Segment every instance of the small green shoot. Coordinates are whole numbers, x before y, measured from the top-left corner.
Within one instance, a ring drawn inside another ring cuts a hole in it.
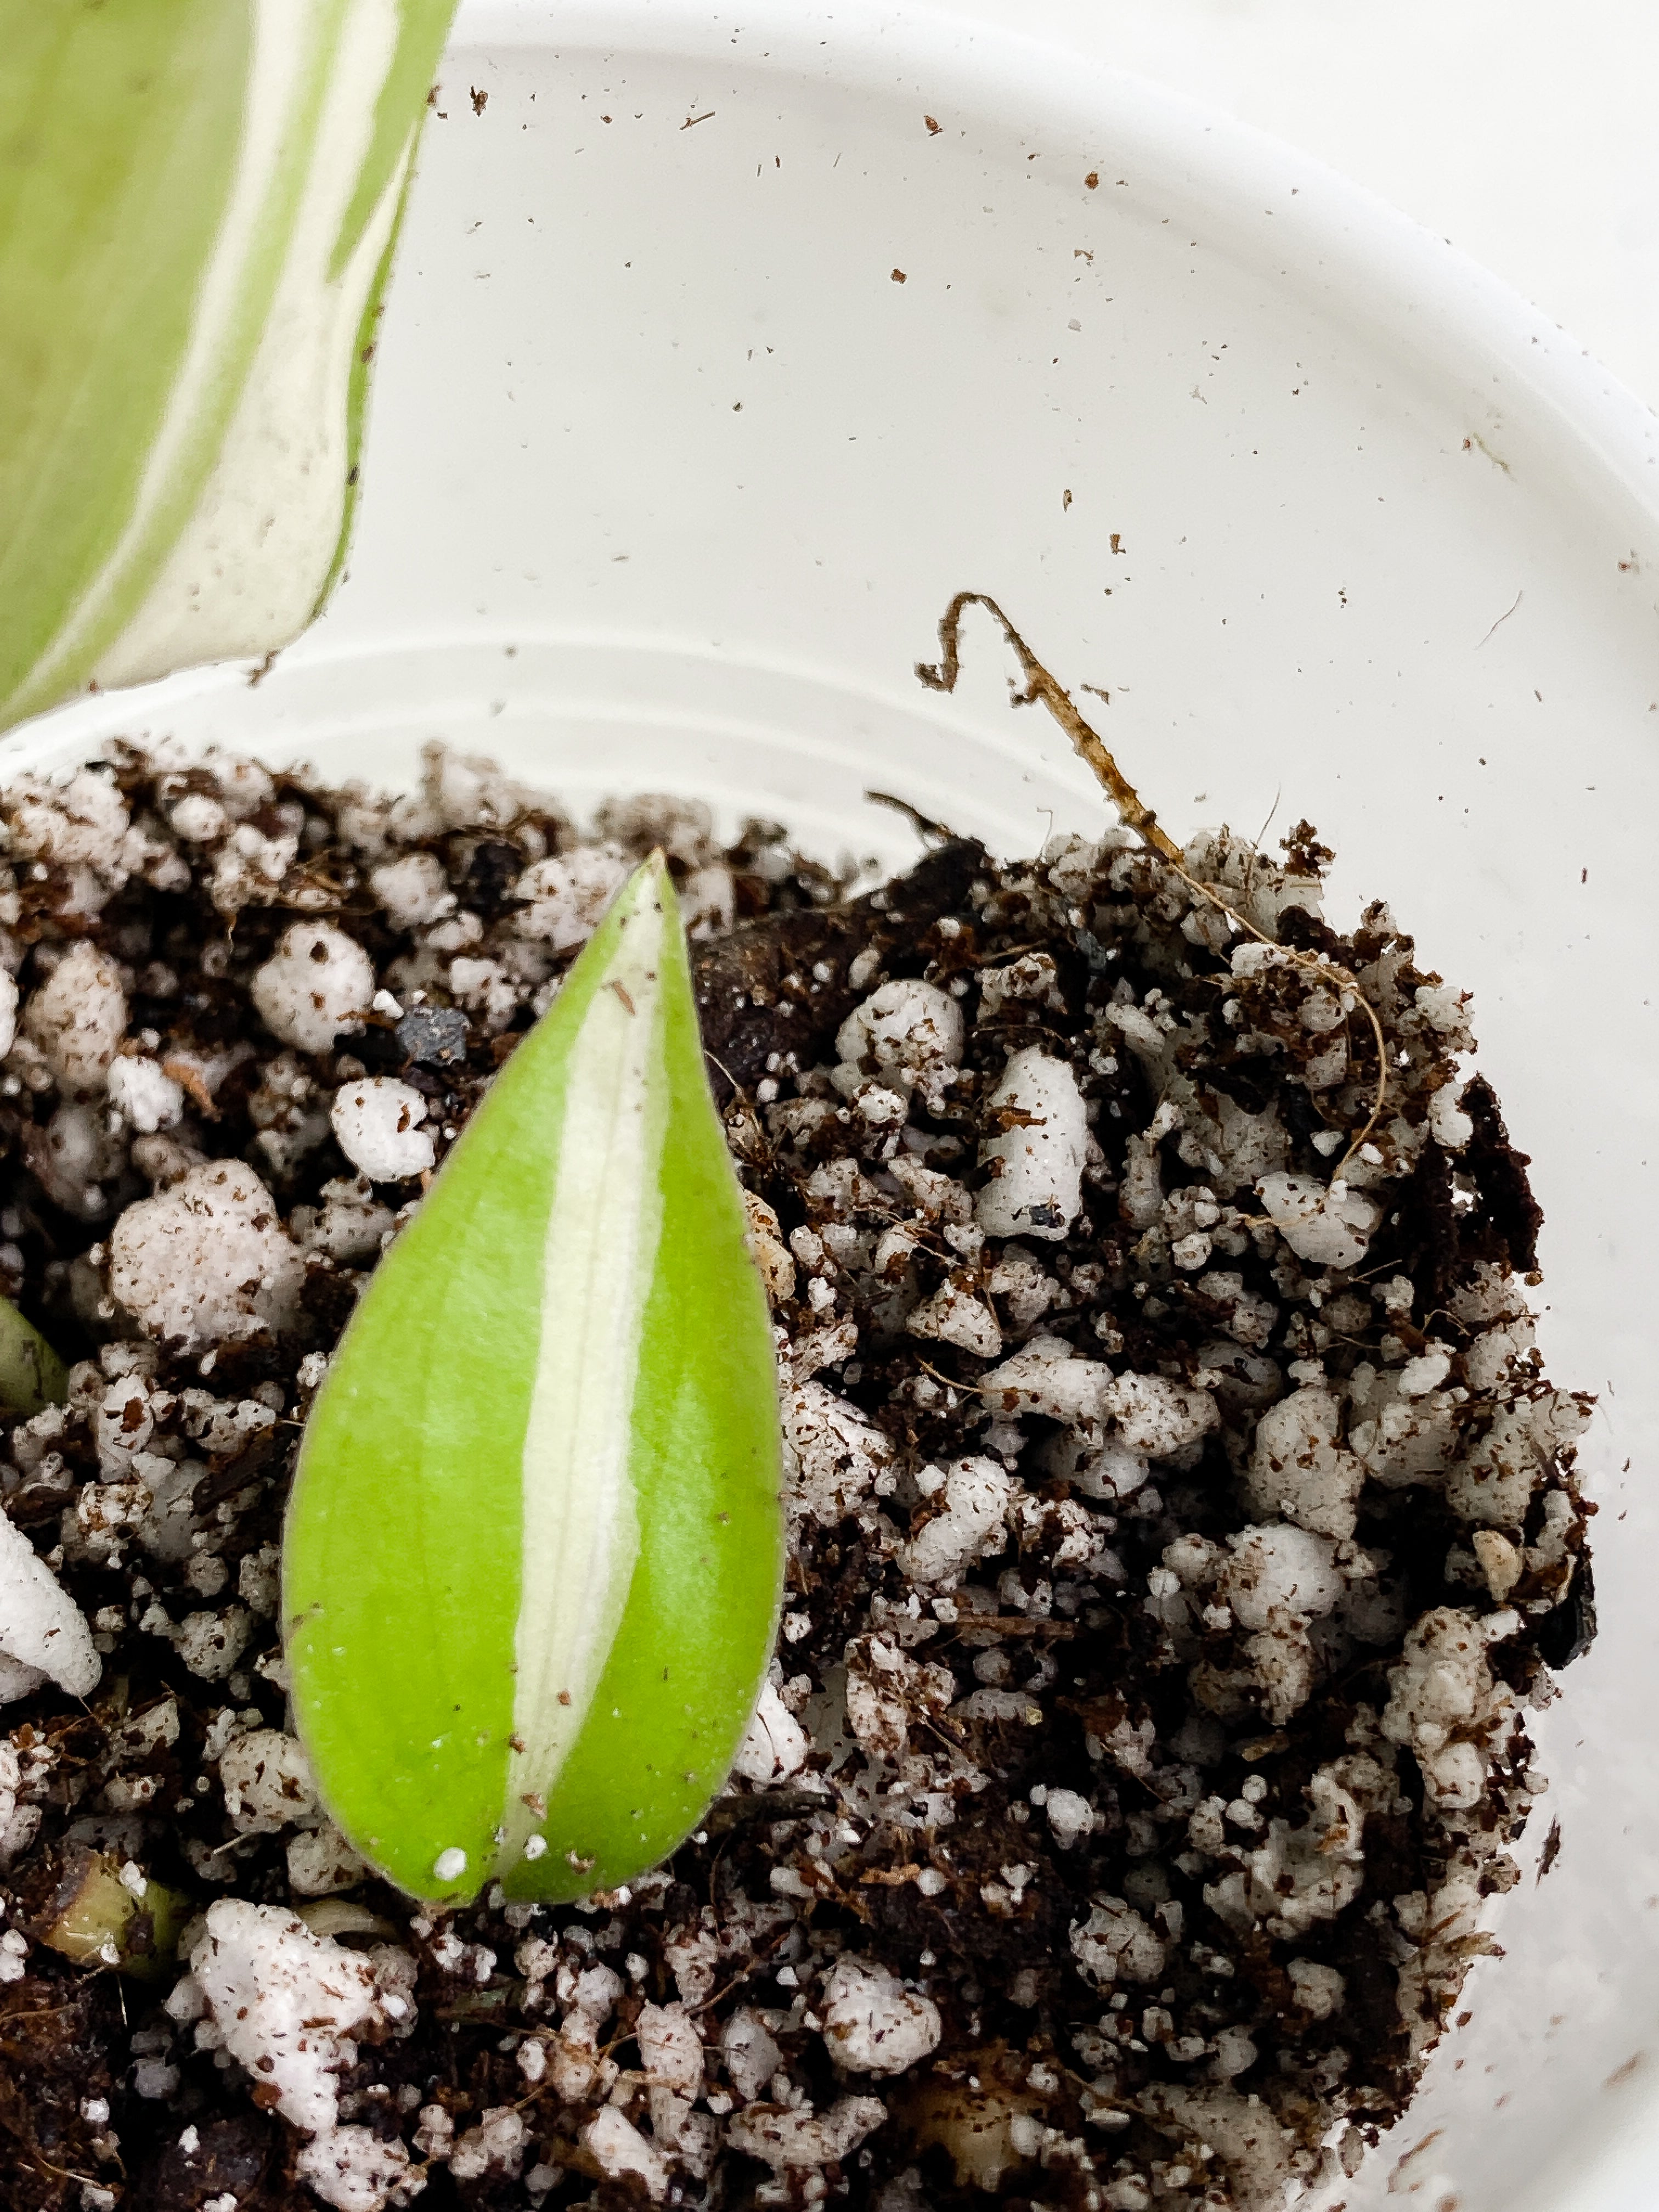
[[[76,1965],[111,1967],[139,1980],[155,1980],[175,1970],[178,1940],[192,1908],[183,1893],[125,1868],[119,1856],[76,1845],[70,1848],[61,1879],[38,1932],[41,1942]]]

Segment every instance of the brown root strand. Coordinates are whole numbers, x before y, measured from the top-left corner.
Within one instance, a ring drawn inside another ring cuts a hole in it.
[[[960,668],[959,635],[962,614],[971,605],[983,607],[999,624],[1025,677],[1025,689],[1013,692],[1016,705],[1042,704],[1046,707],[1106,789],[1126,826],[1136,832],[1165,860],[1177,861],[1179,851],[1118,769],[1111,753],[1064,689],[1033,653],[997,602],[984,592],[960,592],[954,597],[939,626],[942,659],[937,665],[917,664],[915,674],[927,687],[946,693],[954,690]]]
[[[960,671],[960,630],[963,614],[971,606],[982,607],[1000,626],[1022,670],[1025,688],[1010,685],[1014,705],[1044,704],[1104,788],[1125,826],[1139,836],[1188,888],[1218,910],[1243,933],[1283,953],[1288,961],[1323,981],[1334,981],[1343,994],[1352,994],[1370,1023],[1378,1058],[1377,1086],[1370,1113],[1352,1138],[1331,1180],[1335,1183],[1377,1127],[1388,1099],[1387,1041],[1381,1017],[1350,971],[1323,955],[1277,943],[1234,908],[1212,886],[1194,877],[1183,865],[1180,851],[1119,769],[1109,750],[1078,708],[1073,697],[1042,664],[994,599],[982,592],[962,590],[952,598],[938,627],[942,656],[938,664],[916,663],[915,674],[926,687],[948,694],[954,690]]]

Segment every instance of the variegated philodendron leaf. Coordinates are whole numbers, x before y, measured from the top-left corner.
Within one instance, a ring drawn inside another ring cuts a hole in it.
[[[0,0],[0,728],[95,683],[122,685],[215,658],[260,654],[290,641],[312,617],[336,574],[349,521],[373,329],[428,92],[455,0]]]
[[[722,1784],[752,1711],[775,1635],[783,1562],[776,1388],[769,1324],[724,1135],[708,1085],[686,948],[672,882],[659,854],[625,886],[546,1013],[508,1060],[362,1297],[311,1413],[284,1536],[283,1615],[295,1716],[326,1808],[356,1849],[410,1894],[453,1904],[498,1878],[513,1895],[561,1900],[625,1881],[677,1846]]]

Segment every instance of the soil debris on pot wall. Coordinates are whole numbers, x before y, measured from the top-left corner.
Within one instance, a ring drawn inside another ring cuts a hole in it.
[[[1346,2170],[1401,2108],[1518,1870],[1510,1850],[1541,1788],[1525,1727],[1595,1620],[1573,1447],[1589,1404],[1545,1379],[1528,1304],[1539,1216],[1491,1088],[1468,1074],[1470,1011],[1378,903],[1345,939],[1321,916],[1321,848],[1302,824],[1278,861],[1206,832],[1182,857],[1273,943],[1255,944],[1127,833],[1062,837],[1013,866],[954,840],[863,898],[761,823],[724,848],[694,800],[618,800],[582,834],[549,801],[434,747],[419,789],[392,802],[223,759],[138,754],[0,792],[0,1285],[73,1363],[67,1404],[4,1422],[0,1482],[17,1604],[0,1624],[0,2191],[18,2212],[273,2212],[276,2207],[849,2206],[967,2208],[988,2195],[1085,2212],[1273,2212],[1289,2182]],[[632,865],[654,844],[669,853],[693,933],[704,1031],[777,1327],[792,1556],[778,1651],[732,1783],[680,1854],[629,1888],[554,1910],[502,1902],[438,1919],[375,1881],[329,1824],[287,1723],[276,1581],[283,1504],[305,1413],[366,1276]],[[1378,1086],[1370,1021],[1285,947],[1330,955],[1381,1017],[1389,1058],[1387,1110],[1352,1159]]]

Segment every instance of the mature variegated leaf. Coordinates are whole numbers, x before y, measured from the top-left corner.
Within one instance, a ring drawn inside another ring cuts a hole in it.
[[[411,1894],[454,1902],[495,1876],[515,1895],[564,1899],[626,1881],[682,1841],[724,1780],[755,1703],[774,1637],[783,1565],[775,1368],[764,1298],[745,1244],[743,1205],[706,1079],[686,948],[671,879],[659,855],[629,882],[542,1020],[513,1054],[365,1293],[311,1413],[284,1538],[283,1611],[295,1713],[325,1804],[356,1848]]]
[[[336,574],[354,492],[370,333],[430,81],[455,0],[101,0],[98,6],[0,0],[0,728],[94,682],[126,684],[215,657],[264,653],[302,629]]]

